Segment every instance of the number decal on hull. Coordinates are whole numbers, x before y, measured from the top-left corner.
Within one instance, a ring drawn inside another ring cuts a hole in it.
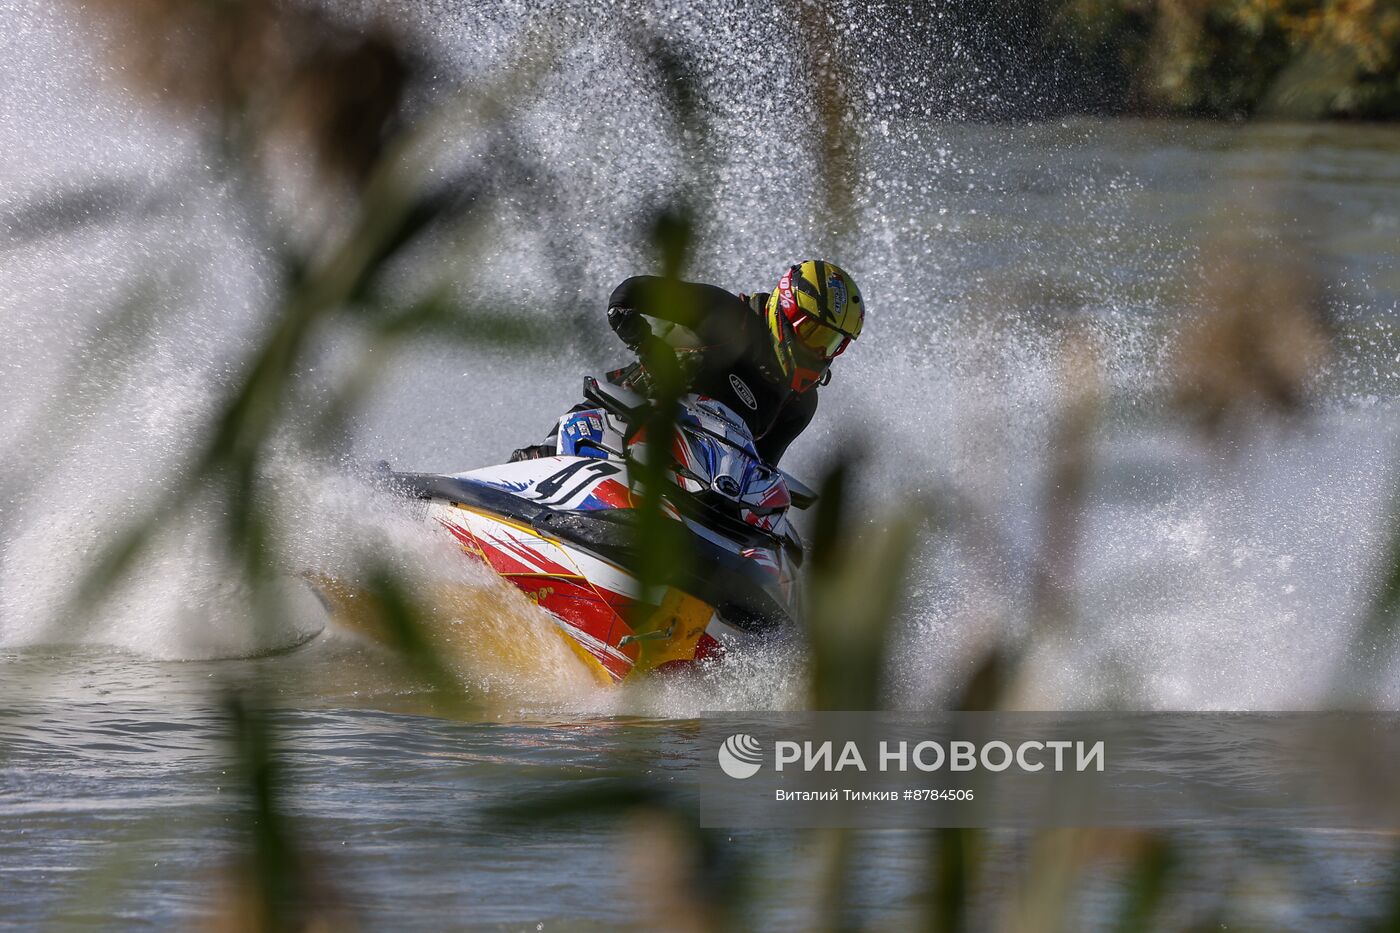
[[[536,501],[544,505],[562,505],[597,482],[622,472],[621,466],[611,462],[592,459],[586,459],[571,463],[535,485]],[[584,475],[582,481],[570,488],[568,492],[560,492],[563,487],[580,474]]]

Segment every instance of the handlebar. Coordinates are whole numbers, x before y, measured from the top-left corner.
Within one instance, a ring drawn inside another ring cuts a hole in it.
[[[601,381],[592,376],[584,376],[583,396],[587,400],[622,418],[630,424],[643,417],[650,403],[644,396],[624,387]]]
[[[592,376],[584,376],[583,395],[586,400],[621,418],[628,424],[635,424],[644,417],[650,402],[645,396],[624,387],[600,380]],[[764,464],[782,477],[788,489],[793,506],[799,509],[806,509],[817,501],[819,494],[781,469]],[[726,438],[719,439],[729,444]]]

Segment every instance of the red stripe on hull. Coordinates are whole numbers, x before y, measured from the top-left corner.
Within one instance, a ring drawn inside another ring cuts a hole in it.
[[[594,657],[614,681],[621,681],[631,671],[640,651],[635,644],[618,647],[618,642],[632,631],[620,614],[631,601],[627,596],[609,591],[577,579],[576,573],[517,541],[479,534],[450,522],[442,521],[443,525],[461,542],[466,553],[503,575],[529,598],[564,624],[566,634],[577,633],[573,641]]]

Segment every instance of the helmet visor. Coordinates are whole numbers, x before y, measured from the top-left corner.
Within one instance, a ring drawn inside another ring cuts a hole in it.
[[[850,338],[845,334],[809,315],[805,315],[794,324],[794,331],[798,340],[805,349],[825,360],[830,360],[841,352]]]

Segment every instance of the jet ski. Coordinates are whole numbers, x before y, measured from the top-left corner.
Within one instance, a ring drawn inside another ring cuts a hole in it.
[[[719,657],[747,640],[766,638],[792,626],[799,614],[798,574],[804,547],[788,513],[814,504],[817,494],[792,477],[762,461],[746,422],[719,401],[695,394],[681,399],[671,443],[661,510],[681,526],[686,555],[660,584],[644,594],[635,571],[642,545],[636,530],[641,495],[632,475],[652,446],[642,427],[651,402],[630,390],[588,376],[583,383],[587,409],[572,411],[560,418],[555,455],[452,474],[387,473],[388,488],[426,503],[426,520],[446,529],[458,543],[464,558],[485,565],[545,611],[569,646],[603,684],[617,684],[650,672]]]

